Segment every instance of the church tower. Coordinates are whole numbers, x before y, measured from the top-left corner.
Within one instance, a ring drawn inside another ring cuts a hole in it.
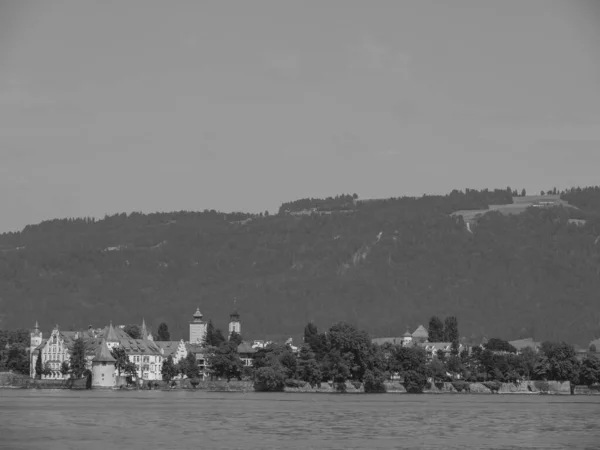
[[[240,318],[238,313],[235,309],[234,312],[230,314],[229,331],[229,338],[233,332],[236,332],[237,334],[241,334],[241,327]]]
[[[143,341],[144,340],[148,340],[153,341],[153,337],[151,333],[149,332],[148,331],[145,323],[145,319],[143,318],[142,322],[142,326],[141,331]]]
[[[30,353],[32,353],[42,342],[42,334],[40,330],[39,329],[38,322],[36,321],[34,330],[30,333]]]
[[[202,344],[206,335],[207,327],[207,323],[203,320],[203,316],[198,307],[193,316],[193,319],[190,324],[189,342],[193,344]]]
[[[36,321],[34,330],[30,334],[30,359],[31,357],[30,366],[30,375],[32,378],[35,377],[35,367],[37,360],[37,353],[33,353],[35,349],[42,344],[42,333],[39,329],[38,322]]]

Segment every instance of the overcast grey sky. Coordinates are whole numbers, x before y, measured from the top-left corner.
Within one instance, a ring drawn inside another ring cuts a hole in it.
[[[27,224],[58,217],[95,216],[118,212],[216,209],[226,211],[275,211],[281,202],[303,197],[356,192],[363,198],[446,193],[455,188],[511,187],[532,190],[600,184],[600,3],[595,1],[412,1],[342,0],[312,1],[258,0],[172,1],[0,0],[0,231],[18,230]]]

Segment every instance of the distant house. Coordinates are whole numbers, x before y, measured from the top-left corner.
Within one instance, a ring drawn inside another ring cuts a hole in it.
[[[600,355],[600,339],[596,339],[596,340],[591,341],[588,346],[588,351],[591,353],[595,353],[599,355]]]
[[[533,340],[533,338],[518,339],[520,340],[509,341],[509,344],[516,348],[517,353],[521,353],[525,348],[529,348],[536,352],[538,352],[540,348],[541,344]]]
[[[249,367],[253,366],[253,359],[258,350],[254,348],[251,343],[244,341],[239,344],[237,350],[240,358],[243,362],[244,366]]]
[[[396,345],[401,346],[403,341],[403,337],[380,337],[378,338],[374,338],[371,340],[373,344],[382,345],[388,343],[394,345]]]
[[[418,346],[424,349],[430,359],[434,356],[441,350],[446,355],[450,354],[452,347],[452,342],[426,342],[418,344]],[[464,345],[460,343],[458,349],[459,353],[465,349]]]
[[[372,343],[380,345],[387,343],[394,345],[398,345],[402,346],[411,345],[427,342],[428,340],[428,333],[423,325],[419,325],[416,330],[412,333],[408,332],[408,329],[401,337],[380,337],[371,339]]]
[[[155,341],[155,343],[159,348],[162,355],[165,360],[171,355],[174,364],[176,364],[181,360],[185,358],[187,354],[187,350],[186,345],[182,339],[179,341]]]
[[[423,325],[419,325],[416,330],[412,333],[412,337],[414,342],[419,342],[423,343],[428,341],[428,332]]]

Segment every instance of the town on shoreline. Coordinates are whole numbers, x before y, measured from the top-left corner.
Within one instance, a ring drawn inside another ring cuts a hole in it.
[[[426,327],[420,324],[412,333],[408,329],[402,336],[373,338],[349,323],[340,322],[321,333],[311,321],[305,326],[302,346],[295,346],[290,338],[285,343],[243,340],[240,315],[237,310],[230,313],[227,336],[210,321],[206,321],[198,308],[189,322],[189,340],[171,341],[167,324],[161,322],[155,337],[142,319],[142,325],[112,325],[84,330],[62,330],[58,325],[45,337],[37,322],[33,330],[0,331],[0,387],[100,389],[186,389],[310,392],[358,392],[373,393],[396,392],[421,393],[469,392],[474,393],[530,393],[583,394],[600,393],[600,340],[592,341],[584,351],[564,342],[536,342],[532,337],[506,341],[496,338],[486,339],[478,345],[470,345],[459,334],[457,317],[449,316],[443,321],[434,315]]]

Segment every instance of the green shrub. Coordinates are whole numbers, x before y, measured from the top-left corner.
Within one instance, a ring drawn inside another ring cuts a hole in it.
[[[385,382],[387,378],[385,374],[377,370],[373,371],[367,370],[364,377],[364,393],[385,393],[386,389]]]
[[[285,384],[285,375],[283,371],[277,367],[268,366],[259,368],[255,373],[254,389],[257,391],[283,391]]]
[[[414,370],[410,370],[404,373],[404,387],[408,393],[422,393],[425,386],[427,382],[427,377],[422,373]]]

